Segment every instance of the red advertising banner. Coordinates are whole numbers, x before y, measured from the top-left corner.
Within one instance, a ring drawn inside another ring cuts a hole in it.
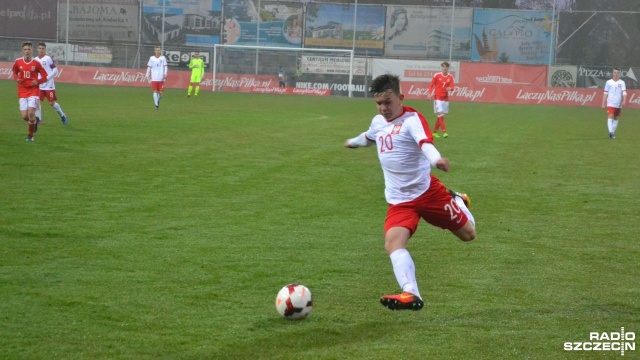
[[[467,83],[456,86],[450,97],[452,102],[502,103],[511,104],[578,106],[600,107],[602,103],[603,89],[597,88],[562,88],[533,85],[509,84],[500,85],[489,83]],[[60,66],[60,74],[55,80],[59,82],[67,83],[112,86],[128,86],[145,87],[150,86],[145,77],[145,71],[141,69],[127,69],[94,67]],[[323,96],[330,96],[331,89],[295,88],[277,88],[278,81],[275,76],[242,75],[230,74],[217,74],[216,89],[228,92],[278,93]],[[429,83],[414,81],[403,81],[401,90],[407,99],[420,99],[425,100]],[[186,89],[190,80],[190,71],[169,71],[169,75],[165,84],[166,88],[179,88]],[[640,90],[627,90],[627,108],[640,109]],[[13,63],[0,62],[0,79],[12,80],[11,70]],[[208,73],[200,85],[204,89],[213,89],[212,74]]]
[[[56,37],[57,6],[57,1],[16,0],[3,0],[0,6],[0,33],[7,37],[46,39],[51,39]]]
[[[475,85],[457,85],[450,97],[450,101],[489,103],[521,104],[536,105],[581,106],[600,107],[602,103],[603,89],[595,88],[563,88],[540,86],[510,85],[477,84]],[[402,90],[407,99],[426,99],[428,84],[421,82],[406,82],[402,83]],[[627,108],[640,108],[640,90],[627,90]]]
[[[528,65],[506,64],[482,63],[460,62],[460,70],[458,83],[464,85],[484,84],[505,85],[540,86],[542,87],[547,86],[547,79],[548,67],[543,65]]]
[[[149,83],[145,77],[146,69],[130,69],[95,67],[67,66],[59,66],[59,74],[56,78],[56,82],[93,85],[118,86],[149,87]],[[283,88],[278,87],[277,76],[224,74],[216,74],[216,91],[235,92],[274,93],[327,96],[331,93],[329,89]],[[190,71],[170,71],[165,84],[165,88],[179,88],[186,89],[190,81]],[[12,79],[11,69],[14,64],[0,61],[0,79]],[[202,89],[213,89],[212,73],[206,73],[201,84]]]

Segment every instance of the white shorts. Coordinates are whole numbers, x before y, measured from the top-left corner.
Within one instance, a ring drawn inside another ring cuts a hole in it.
[[[447,114],[449,109],[449,102],[447,101],[438,100],[434,100],[433,104],[434,106],[434,113],[439,114],[437,113],[442,113]]]
[[[31,96],[27,98],[20,98],[19,101],[20,111],[27,111],[29,107],[30,108],[37,108],[39,104],[40,98],[39,100],[39,96],[35,95],[37,96]]]

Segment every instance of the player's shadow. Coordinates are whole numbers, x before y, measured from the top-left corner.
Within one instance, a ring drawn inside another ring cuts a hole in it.
[[[416,318],[417,313],[411,312],[390,312],[380,308],[387,316],[382,316],[378,319],[363,321],[356,324],[352,324],[335,316],[325,317],[321,315],[312,313],[309,318],[302,320],[286,320],[276,316],[255,321],[245,333],[246,336],[240,337],[232,343],[222,344],[214,353],[200,354],[206,358],[245,359],[289,359],[299,357],[301,348],[307,353],[317,353],[312,350],[318,348],[318,355],[331,348],[340,348],[342,353],[355,355],[360,353],[361,347],[387,336],[390,324],[397,331],[401,331],[393,325],[404,324],[402,328],[408,324],[399,321],[395,317],[410,318]],[[260,335],[250,335],[254,331]]]

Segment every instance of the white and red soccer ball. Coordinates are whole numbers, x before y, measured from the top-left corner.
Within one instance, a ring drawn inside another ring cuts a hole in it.
[[[275,301],[276,309],[281,316],[287,319],[294,320],[303,319],[307,317],[311,311],[313,306],[312,295],[308,288],[303,285],[297,284],[290,284],[283,287],[278,293]]]

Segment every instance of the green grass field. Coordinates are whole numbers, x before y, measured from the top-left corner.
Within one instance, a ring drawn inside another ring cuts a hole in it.
[[[436,147],[453,163],[450,173],[434,172],[447,186],[470,194],[479,237],[465,244],[449,233],[422,223],[409,245],[426,305],[421,312],[390,312],[378,303],[379,296],[399,290],[383,245],[384,200],[382,175],[374,148],[349,150],[342,147],[344,140],[365,131],[376,110],[372,100],[200,92],[199,98],[186,99],[186,90],[167,90],[158,112],[153,107],[151,89],[58,84],[60,103],[70,119],[66,128],[48,105],[34,143],[25,142],[27,126],[19,117],[15,83],[0,80],[0,264],[0,359],[582,359],[619,358],[620,351],[564,351],[563,343],[589,341],[589,332],[634,332],[640,339],[640,160],[640,126],[636,110],[625,110],[614,142],[608,138],[603,109],[454,103],[447,121],[450,139],[436,139]],[[273,302],[280,287],[292,282],[304,283],[313,292],[315,305],[309,319],[288,322],[277,315]],[[423,112],[433,125],[430,101],[407,101]],[[640,358],[640,349],[625,352],[625,358]]]

